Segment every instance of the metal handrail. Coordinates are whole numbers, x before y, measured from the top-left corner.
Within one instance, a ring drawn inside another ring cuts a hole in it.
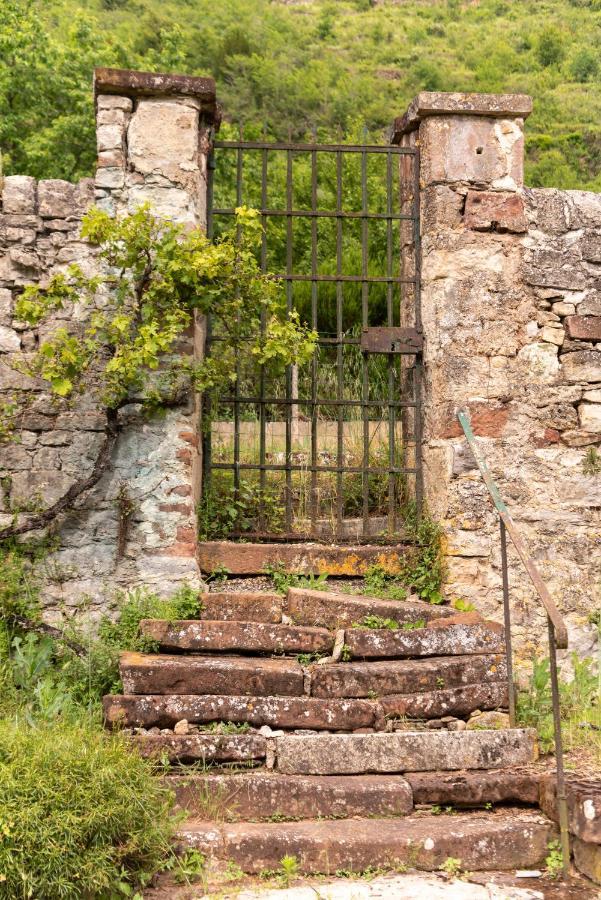
[[[568,639],[566,625],[526,547],[493,478],[485,458],[480,453],[472,430],[468,413],[464,410],[459,410],[457,416],[477,465],[499,516],[505,635],[508,679],[510,724],[513,728],[516,723],[516,702],[513,675],[511,631],[511,613],[509,599],[507,544],[508,533],[544,608],[547,616],[549,648],[550,675],[553,713],[557,787],[557,802],[564,873],[569,873],[570,852],[561,724],[559,688],[556,650],[568,648]]]

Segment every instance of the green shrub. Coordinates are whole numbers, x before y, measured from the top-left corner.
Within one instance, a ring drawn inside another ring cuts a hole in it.
[[[141,759],[121,737],[103,735],[82,724],[52,724],[33,727],[19,721],[0,723],[0,896],[17,900],[24,898],[57,899],[132,896],[132,885],[143,885],[166,861],[176,821],[170,815],[172,797],[153,775],[150,763]]]

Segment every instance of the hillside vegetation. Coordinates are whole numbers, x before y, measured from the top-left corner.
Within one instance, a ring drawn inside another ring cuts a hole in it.
[[[4,171],[70,179],[91,173],[94,163],[93,119],[90,80],[94,64],[214,75],[227,121],[243,122],[247,131],[266,130],[269,135],[303,137],[315,129],[320,137],[346,137],[367,128],[373,140],[384,140],[386,128],[418,90],[526,91],[535,98],[535,111],[527,124],[527,181],[531,186],[601,189],[601,0],[335,0],[51,0],[2,0],[0,11],[0,142],[4,155]]]

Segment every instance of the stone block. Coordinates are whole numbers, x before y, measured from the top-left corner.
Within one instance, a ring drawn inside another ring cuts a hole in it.
[[[345,636],[345,642],[354,658],[376,658],[413,657],[502,652],[504,648],[503,628],[496,623],[483,621],[475,614],[467,614],[465,622],[448,619],[430,623],[429,627],[406,630],[355,628],[347,629]]]
[[[494,401],[475,401],[467,404],[470,416],[471,424],[475,435],[482,437],[501,437],[508,421],[509,413],[509,405]],[[440,423],[438,432],[436,436],[444,438],[462,437],[464,433],[456,415],[455,405],[445,408],[446,416]]]
[[[578,303],[577,310],[579,316],[601,316],[601,293],[597,291],[592,291],[586,295],[584,299]]]
[[[601,351],[595,350],[583,350],[564,354],[561,358],[561,380],[572,383],[587,382],[601,382]]]
[[[330,729],[349,731],[359,728],[374,726],[379,712],[377,704],[366,700],[325,700],[306,697],[270,697],[227,695],[168,695],[150,695],[108,696],[103,699],[105,720],[107,724],[149,728],[156,726],[169,729],[184,718],[191,723],[208,723],[216,721],[246,723],[256,727],[267,725],[273,728]]]
[[[572,841],[572,846],[576,868],[583,874],[597,885],[601,885],[601,846],[596,843],[590,843],[583,841],[575,836]]]
[[[39,215],[45,218],[66,218],[75,214],[77,206],[76,199],[76,189],[74,185],[62,180],[53,179],[40,181],[38,185],[38,203]]]
[[[2,203],[2,209],[5,214],[15,214],[22,215],[35,214],[36,210],[36,179],[29,176],[14,175],[5,177],[2,186],[2,191],[1,195]]]
[[[550,343],[559,346],[563,345],[565,338],[565,333],[563,328],[561,325],[555,326],[551,324],[547,324],[541,329],[540,336],[542,342]]]
[[[584,259],[590,262],[597,263],[601,263],[601,235],[598,233],[591,233],[589,232],[584,235],[579,242],[579,246]]]
[[[463,182],[513,191],[523,184],[523,133],[520,121],[482,117],[463,117],[458,115],[427,118],[420,127],[422,178],[426,183],[439,182]]]
[[[96,98],[96,105],[98,110],[122,110],[125,112],[131,112],[133,108],[133,102],[131,98],[126,96],[122,96],[105,94],[99,94]]]
[[[524,233],[527,229],[527,222],[524,211],[524,203],[522,198],[519,194],[498,192],[480,191],[468,191],[465,204],[464,223],[467,228],[478,231],[491,231],[517,233]]]
[[[120,150],[123,148],[124,136],[124,131],[121,125],[114,124],[112,125],[99,125],[96,130],[97,148],[99,152],[115,150]]]
[[[197,109],[174,101],[149,99],[141,99],[131,119],[128,129],[128,157],[135,170],[145,175],[158,173],[174,184],[192,188],[196,185],[199,168],[199,115]]]
[[[578,408],[579,417],[581,430],[601,435],[601,405],[597,403],[581,403]]]
[[[389,695],[381,698],[379,704],[385,716],[393,718],[432,719],[449,715],[458,716],[465,716],[477,709],[488,710],[508,706],[508,688],[506,680],[497,682],[475,683],[448,689],[437,689],[418,693]]]
[[[283,776],[273,772],[258,771],[240,774],[204,774],[189,777],[173,776],[164,779],[166,786],[175,792],[177,806],[192,816],[199,816],[199,798],[214,797],[221,808],[227,810],[227,819],[257,820],[281,817],[290,819],[345,818],[356,816],[399,816],[411,813],[413,806],[411,787],[401,776],[336,776],[324,777],[302,776]]]
[[[12,292],[8,289],[0,288],[0,324],[3,326],[9,326],[12,321],[13,307]]]
[[[537,759],[536,735],[534,729],[509,729],[501,731],[448,732],[439,731],[398,732],[391,734],[327,735],[293,735],[276,738],[276,769],[286,774],[347,774],[476,769],[491,769],[531,763]]]
[[[96,186],[104,189],[111,190],[122,188],[125,182],[125,174],[123,168],[103,167],[98,167],[96,175]]]
[[[287,571],[300,574],[329,574],[335,576],[363,576],[369,567],[377,565],[390,574],[398,574],[402,564],[403,546],[388,548],[381,545],[359,545],[291,544],[275,543],[271,544],[239,543],[217,541],[201,543],[199,547],[199,561],[202,571],[210,573],[219,565],[225,565],[232,575],[263,574],[269,565],[283,565]]]
[[[598,845],[601,853],[601,780],[576,779],[568,775],[566,782],[566,796],[568,811],[568,822],[570,833],[584,842]],[[547,775],[540,782],[540,802],[541,808],[550,819],[559,823],[559,816],[557,808],[557,784],[555,775]],[[601,855],[599,860],[601,868]]]
[[[561,317],[569,316],[575,314],[576,308],[574,304],[570,302],[563,301],[559,301],[552,304],[552,312],[557,315]]]
[[[303,668],[293,660],[232,657],[171,656],[134,653],[123,653],[120,662],[120,669],[125,694],[238,694],[264,696],[298,696],[304,693]]]
[[[334,641],[333,633],[324,628],[298,627],[281,624],[229,621],[171,621],[151,619],[140,621],[140,632],[159,643],[161,649],[170,650],[207,651],[235,651],[259,653],[284,653],[288,654],[320,652],[327,654],[331,653]]]
[[[141,755],[146,758],[165,759],[170,763],[213,762],[243,762],[264,759],[267,751],[266,738],[257,734],[217,735],[205,734],[183,735],[167,734],[141,734],[133,737],[132,741]]]
[[[491,654],[474,656],[436,657],[414,660],[363,662],[349,662],[327,665],[313,670],[311,681],[311,695],[318,697],[365,697],[415,693],[455,687],[473,683],[503,681],[507,676],[505,656]]]
[[[601,316],[585,315],[569,315],[565,320],[565,324],[569,338],[588,341],[601,341]]]
[[[530,258],[524,263],[523,274],[524,280],[530,285],[565,289],[578,290],[585,288],[587,283],[586,274],[581,265],[578,257],[573,253],[558,250],[546,249],[540,249],[531,251]]]
[[[544,776],[538,771],[502,770],[494,771],[488,770],[470,772],[450,773],[442,771],[430,773],[407,773],[406,778],[413,791],[414,803],[458,807],[480,807],[492,803],[510,803],[539,805],[539,786]]]
[[[413,601],[409,600],[401,602],[361,596],[356,596],[333,592],[290,588],[284,603],[284,611],[298,624],[336,628],[350,627],[357,622],[361,622],[366,615],[374,615],[392,619],[400,623],[413,622],[423,619],[427,621],[453,615],[454,611],[448,607],[431,605],[417,600]]]
[[[211,592],[201,595],[202,609],[199,618],[210,620],[235,620],[245,622],[281,623],[283,598],[279,595],[274,593],[250,592]]]
[[[0,324],[0,353],[7,353],[16,352],[21,349],[21,341],[18,333],[11,328]]]
[[[558,357],[558,347],[555,343],[543,342],[525,345],[518,353],[517,357],[526,377],[533,382],[547,382],[555,380],[560,370],[560,365]]]

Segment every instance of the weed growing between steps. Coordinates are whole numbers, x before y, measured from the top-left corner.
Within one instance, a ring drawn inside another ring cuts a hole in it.
[[[599,677],[592,658],[580,659],[574,652],[572,656],[573,680],[561,679],[559,685],[564,749],[568,752],[584,752],[597,769],[601,764],[601,692],[599,688]],[[549,659],[535,660],[528,690],[518,693],[518,724],[537,728],[541,752],[552,752],[554,745],[554,736],[552,710]],[[571,767],[568,757],[566,768]]]

